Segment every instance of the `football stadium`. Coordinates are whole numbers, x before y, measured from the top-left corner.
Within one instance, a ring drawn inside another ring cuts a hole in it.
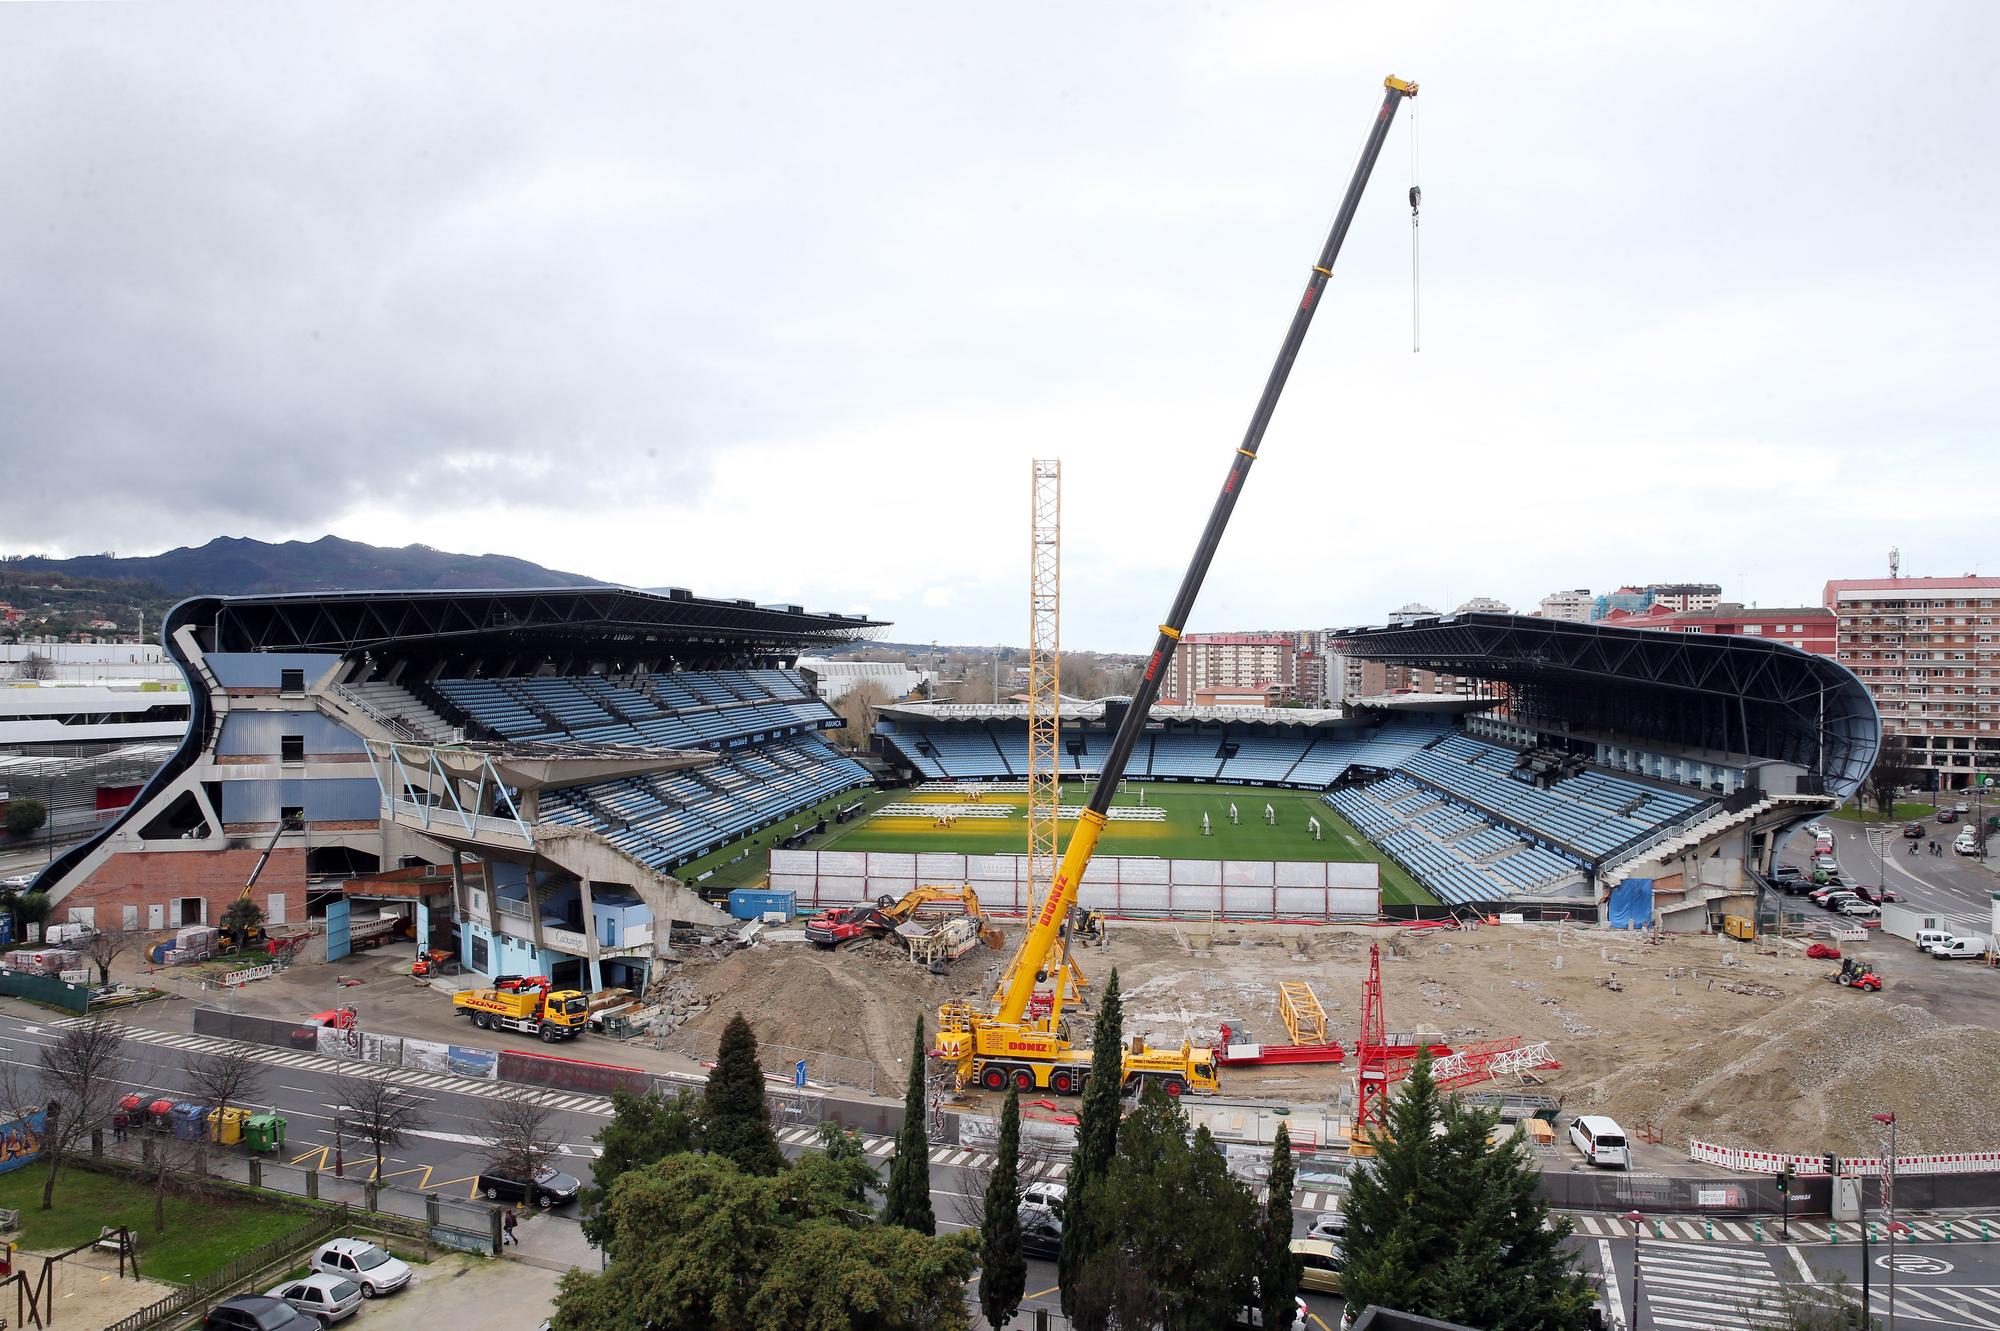
[[[424,946],[455,954],[472,973],[544,973],[580,988],[645,987],[672,925],[728,922],[706,865],[733,865],[725,882],[788,889],[800,913],[933,881],[974,882],[997,917],[1025,909],[1025,708],[909,701],[881,709],[868,762],[837,752],[825,735],[842,725],[796,660],[854,645],[883,627],[862,617],[672,593],[578,589],[537,592],[342,593],[195,599],[175,608],[163,632],[193,698],[188,737],[116,822],[54,862],[40,880],[62,920],[157,932],[217,923],[235,899],[253,898],[274,930],[399,913]],[[1161,707],[1146,722],[1081,901],[1110,916],[1304,921],[1490,913],[1635,922],[1700,932],[1756,894],[1782,834],[1851,795],[1871,764],[1881,729],[1868,694],[1840,664],[1777,644],[1473,613],[1340,634],[1340,651],[1478,682],[1469,696],[1383,696],[1332,709]],[[1070,704],[1061,721],[1065,806],[1080,805],[1127,704],[1115,698]]]

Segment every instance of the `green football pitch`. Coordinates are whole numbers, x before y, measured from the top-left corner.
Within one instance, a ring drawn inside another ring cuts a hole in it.
[[[1164,821],[1110,821],[1098,845],[1097,854],[1190,859],[1373,862],[1379,865],[1384,904],[1435,904],[1436,899],[1361,836],[1345,819],[1313,794],[1254,787],[1127,783],[1114,800],[1114,807],[1147,806],[1165,811]],[[989,854],[1025,852],[1026,794],[993,793],[979,801],[985,808],[1006,808],[1006,818],[960,816],[950,827],[940,827],[932,816],[886,816],[878,812],[845,828],[836,828],[813,850]],[[895,802],[915,805],[965,803],[963,794],[899,793]],[[1071,783],[1062,788],[1064,804],[1080,806],[1087,796],[1087,785]],[[1075,820],[1065,818],[1061,834],[1065,844]],[[1313,817],[1321,824],[1321,839],[1315,840],[1309,821]],[[1267,805],[1275,816],[1275,825],[1265,822]],[[1208,834],[1201,827],[1204,813],[1209,817]],[[1237,822],[1230,822],[1231,804],[1237,809]]]

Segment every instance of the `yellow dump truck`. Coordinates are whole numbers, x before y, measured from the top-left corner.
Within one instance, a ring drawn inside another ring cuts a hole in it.
[[[539,1036],[546,1043],[572,1039],[583,1031],[588,1021],[588,998],[579,991],[554,989],[547,977],[502,978],[491,988],[476,988],[458,991],[453,997],[454,1010],[469,1017],[480,1029],[501,1029]]]

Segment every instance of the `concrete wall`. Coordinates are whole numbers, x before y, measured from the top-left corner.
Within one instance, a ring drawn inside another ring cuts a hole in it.
[[[222,818],[225,824],[277,822],[281,807],[304,807],[306,822],[338,821],[342,822],[375,821],[379,816],[381,791],[372,777],[345,779],[311,780],[303,778],[222,782]]]
[[[1372,863],[1173,860],[1145,857],[1099,857],[1092,861],[1078,895],[1083,906],[1115,915],[1206,915],[1218,912],[1236,918],[1322,919],[1377,916],[1380,904],[1378,867]],[[989,913],[1025,914],[1028,898],[1026,856],[775,850],[771,853],[771,887],[796,892],[801,904],[835,904],[901,894],[920,884],[970,884]]]
[[[248,882],[261,852],[253,849],[156,852],[128,852],[113,854],[63,900],[62,908],[90,907],[98,927],[124,927],[124,907],[136,908],[134,927],[147,930],[178,927],[175,902],[182,897],[203,897],[206,901],[206,923],[215,924]],[[306,854],[302,848],[274,849],[253,891],[253,900],[274,916],[272,897],[281,900],[283,920],[295,923],[305,920]],[[152,907],[159,906],[161,923],[156,923]]]
[[[213,753],[222,756],[259,756],[278,757],[282,750],[281,739],[289,734],[303,736],[306,755],[366,754],[366,746],[358,735],[317,712],[301,711],[239,711],[226,715]]]
[[[301,669],[308,685],[332,667],[340,658],[338,654],[310,653],[213,652],[204,654],[204,660],[219,682],[227,688],[268,689],[274,691],[279,688],[283,670]]]

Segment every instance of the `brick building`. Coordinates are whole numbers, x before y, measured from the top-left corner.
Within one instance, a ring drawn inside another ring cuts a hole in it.
[[[1858,676],[1875,699],[1886,735],[1903,738],[1916,764],[1934,770],[1943,789],[1965,788],[1979,775],[2000,778],[2000,645],[2000,578],[1967,576],[1936,578],[1882,578],[1829,580],[1822,598],[1835,620],[1836,658]]]
[[[1173,653],[1164,690],[1173,700],[1191,700],[1203,692],[1260,693],[1279,701],[1299,697],[1297,640],[1291,633],[1187,633]]]

